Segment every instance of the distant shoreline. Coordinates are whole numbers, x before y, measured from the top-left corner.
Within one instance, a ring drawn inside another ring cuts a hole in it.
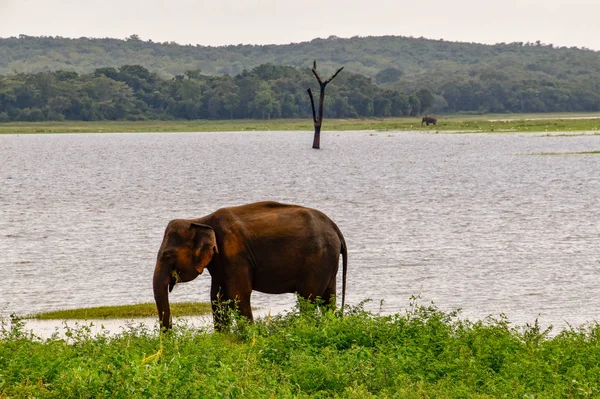
[[[478,115],[439,115],[437,125],[421,126],[421,117],[329,119],[325,116],[323,124],[323,132],[332,131],[405,131],[463,133],[512,133],[545,132],[600,132],[600,113],[547,113],[542,114],[500,114]],[[88,133],[135,133],[166,132],[233,132],[256,131],[313,131],[312,121],[308,119],[273,119],[269,120],[224,120],[110,121],[16,122],[0,123],[0,134]]]

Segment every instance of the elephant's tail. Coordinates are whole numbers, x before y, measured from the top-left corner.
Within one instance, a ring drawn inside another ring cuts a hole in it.
[[[346,285],[347,267],[347,257],[348,259],[347,250],[347,246],[344,238],[342,234],[338,228],[338,232],[341,242],[341,248],[340,252],[342,256],[342,299],[341,312],[341,316],[343,316],[345,304]]]

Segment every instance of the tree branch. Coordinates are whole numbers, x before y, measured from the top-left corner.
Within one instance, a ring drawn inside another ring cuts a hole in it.
[[[311,101],[312,110],[313,118],[313,122],[316,123],[317,123],[315,107],[314,100],[312,92],[310,88],[308,88],[307,91]]]
[[[341,67],[328,79],[323,83],[326,85],[334,79],[344,68],[345,67]]]
[[[313,63],[312,71],[315,76],[316,77],[318,82],[321,87],[323,84],[322,80],[316,69],[316,59]]]

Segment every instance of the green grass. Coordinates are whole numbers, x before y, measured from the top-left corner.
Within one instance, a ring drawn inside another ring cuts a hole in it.
[[[141,303],[133,305],[109,306],[52,311],[33,314],[26,317],[27,318],[45,320],[86,319],[104,319],[127,318],[158,317],[155,303]],[[171,303],[171,313],[178,316],[206,315],[212,312],[210,303],[199,303],[183,302],[181,303]]]
[[[439,116],[437,126],[421,126],[421,117],[353,119],[329,119],[325,117],[322,131],[370,130],[383,131],[415,131],[442,132],[495,132],[499,133],[522,132],[561,132],[600,131],[600,113],[573,114],[562,113],[558,114],[541,114],[461,115]],[[55,133],[99,133],[122,132],[207,132],[242,131],[313,131],[312,120],[308,119],[238,120],[216,121],[204,120],[182,121],[136,121],[66,122],[13,122],[0,124],[0,134]]]
[[[600,396],[600,326],[596,324],[567,330],[552,336],[535,322],[522,327],[514,326],[503,316],[473,322],[461,319],[457,313],[443,312],[432,306],[413,305],[406,312],[385,316],[367,313],[359,305],[347,311],[345,318],[302,305],[304,312],[295,311],[250,325],[242,320],[233,326],[229,333],[216,333],[179,324],[167,335],[142,327],[132,327],[115,336],[104,334],[91,335],[90,328],[67,329],[65,337],[55,336],[50,339],[40,339],[27,332],[17,319],[10,328],[4,325],[0,331],[0,397],[13,398],[121,398],[197,397],[202,398],[551,398],[596,398]]]

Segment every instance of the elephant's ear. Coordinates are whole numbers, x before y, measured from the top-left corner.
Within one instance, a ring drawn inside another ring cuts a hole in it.
[[[219,254],[216,239],[216,235],[214,230],[211,226],[192,222],[190,225],[190,230],[194,232],[193,239],[194,244],[193,253],[194,266],[198,273],[202,273],[204,269],[210,262],[215,254]]]
[[[189,228],[190,230],[205,229],[213,230],[212,226],[211,226],[204,224],[194,222],[190,222],[190,226]]]

